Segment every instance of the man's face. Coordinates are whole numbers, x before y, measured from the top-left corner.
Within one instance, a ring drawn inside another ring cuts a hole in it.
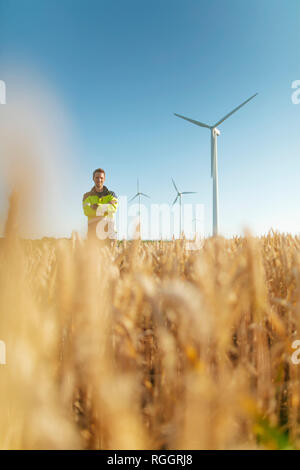
[[[97,191],[101,191],[103,189],[103,185],[105,180],[105,174],[101,172],[96,172],[93,178]]]

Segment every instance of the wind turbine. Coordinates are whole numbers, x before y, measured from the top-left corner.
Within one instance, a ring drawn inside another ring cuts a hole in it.
[[[139,191],[139,179],[137,179],[137,193],[128,201],[130,202],[134,200],[137,196],[139,199],[139,227],[141,227],[140,222],[140,210],[141,200],[141,196],[143,196],[149,198],[151,197]]]
[[[217,156],[217,138],[220,134],[220,132],[217,128],[217,126],[224,122],[228,118],[255,97],[259,93],[256,93],[233,110],[222,118],[215,124],[211,126],[207,124],[197,121],[181,115],[174,113],[176,116],[186,120],[198,126],[210,129],[211,133],[211,176],[213,179],[213,234],[214,236],[218,235],[219,225],[218,202],[218,179]]]
[[[175,189],[177,193],[177,195],[172,205],[173,206],[177,201],[179,197],[180,207],[180,237],[181,235],[181,226],[182,208],[182,195],[185,194],[194,194],[197,192],[179,192],[179,191],[173,179],[172,177],[172,181]]]

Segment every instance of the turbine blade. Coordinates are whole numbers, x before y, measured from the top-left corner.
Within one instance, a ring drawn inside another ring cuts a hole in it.
[[[149,198],[151,197],[141,192],[140,194],[148,198]]]
[[[213,126],[214,127],[216,127],[226,120],[228,118],[237,111],[251,100],[259,94],[257,93],[256,93],[237,107],[231,111],[231,112],[226,115]]]
[[[180,194],[194,194],[197,192],[183,192]]]
[[[204,123],[194,120],[178,114],[174,113],[174,115],[190,122],[201,127],[203,127],[211,129],[212,126],[210,126]]]
[[[175,189],[178,194],[179,192],[179,191],[172,177],[172,181]]]
[[[138,195],[138,192],[136,195],[131,198],[128,202],[130,202],[135,199]]]
[[[137,177],[137,195],[139,192],[139,180]]]
[[[172,205],[173,206],[176,202],[178,198],[178,195],[177,195]]]

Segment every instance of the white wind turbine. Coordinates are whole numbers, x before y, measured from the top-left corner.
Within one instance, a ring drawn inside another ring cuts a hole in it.
[[[207,128],[211,130],[211,176],[213,179],[213,234],[214,236],[218,235],[219,224],[218,203],[218,178],[217,155],[217,138],[220,134],[220,132],[217,128],[217,126],[224,122],[228,118],[255,97],[259,93],[256,93],[225,116],[212,126],[189,118],[175,113],[174,112],[175,116],[179,117],[188,121],[198,126]]]
[[[140,222],[140,214],[141,200],[141,196],[143,196],[149,198],[151,197],[139,191],[139,179],[137,179],[137,193],[128,201],[130,202],[134,200],[137,196],[139,199],[139,227],[141,227]],[[138,229],[141,230],[141,229],[142,228]]]
[[[177,201],[179,197],[180,207],[180,235],[181,237],[182,226],[181,222],[182,212],[182,195],[185,194],[194,194],[197,192],[180,192],[177,187],[172,177],[172,181],[175,189],[177,193],[177,195],[172,205],[173,206]]]

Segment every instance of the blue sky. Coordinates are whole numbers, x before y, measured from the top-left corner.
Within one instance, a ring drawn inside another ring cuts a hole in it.
[[[219,153],[220,231],[227,236],[240,234],[246,225],[258,234],[267,232],[271,227],[285,232],[300,233],[300,131],[300,106],[292,103],[292,82],[300,78],[300,0],[254,0],[250,2],[233,0],[0,0],[0,79],[5,80],[7,88],[7,105],[0,107],[3,120],[9,108],[9,98],[13,99],[17,74],[19,80],[36,80],[54,100],[67,123],[67,146],[60,176],[52,185],[49,215],[44,225],[43,235],[68,237],[73,229],[83,231],[86,223],[81,207],[82,194],[92,187],[91,174],[94,168],[103,167],[107,174],[106,185],[120,195],[132,196],[136,189],[136,177],[140,179],[142,191],[150,195],[152,203],[171,203],[175,196],[171,181],[171,175],[181,190],[198,191],[195,195],[186,196],[186,202],[205,204],[205,234],[211,233],[212,183],[210,176],[210,137],[208,131],[192,125],[173,116],[175,112],[212,124],[255,92],[260,93],[255,99],[220,126]],[[3,217],[7,198],[2,185],[0,193],[1,213]],[[13,73],[18,68],[21,74]]]

